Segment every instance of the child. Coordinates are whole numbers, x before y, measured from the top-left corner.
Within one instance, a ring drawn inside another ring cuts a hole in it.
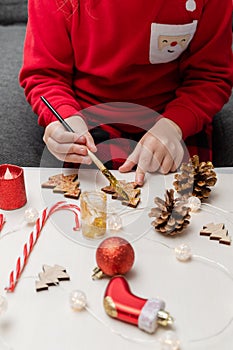
[[[131,171],[136,166],[135,181],[142,186],[146,172],[153,172],[158,170],[163,173],[176,170],[182,161],[185,149],[183,141],[187,144],[190,155],[199,154],[201,160],[211,160],[211,128],[212,118],[228,100],[232,89],[233,73],[231,20],[232,16],[232,0],[126,0],[28,0],[29,17],[25,42],[23,66],[20,73],[20,84],[25,90],[26,96],[34,111],[39,117],[39,124],[45,127],[44,140],[50,152],[59,159],[67,162],[88,164],[92,163],[87,154],[87,147],[95,153],[98,142],[98,155],[101,160],[111,160],[111,166],[123,172]],[[40,99],[42,94],[72,127],[77,133],[66,132]]]

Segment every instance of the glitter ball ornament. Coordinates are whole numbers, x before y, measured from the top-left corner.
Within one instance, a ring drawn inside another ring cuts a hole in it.
[[[108,219],[107,223],[108,225],[108,229],[114,231],[119,231],[122,227],[122,220],[120,216],[116,214],[111,214]]]
[[[135,257],[133,248],[130,243],[126,240],[120,237],[111,237],[107,238],[101,242],[96,251],[96,260],[98,268],[94,269],[93,279],[97,279],[102,277],[104,273],[104,275],[113,276],[119,274],[124,274],[128,272],[132,268],[134,261],[134,257]]]
[[[191,210],[191,212],[197,212],[201,207],[201,201],[198,197],[192,196],[188,198],[188,206]]]
[[[38,209],[33,208],[29,208],[25,210],[24,217],[25,221],[30,224],[34,224],[36,221],[39,215],[38,211],[36,210]]]
[[[0,315],[4,313],[7,309],[8,306],[7,299],[1,295],[0,296]]]
[[[160,342],[160,349],[163,350],[179,350],[180,348],[180,342],[175,332],[171,331],[167,331],[165,332],[164,332],[162,336],[161,336],[159,340]]]
[[[175,248],[175,253],[177,260],[182,261],[186,261],[190,259],[192,255],[190,247],[186,244],[183,244],[179,245],[179,246]]]
[[[69,299],[71,308],[76,311],[80,311],[84,309],[86,307],[87,301],[86,296],[84,292],[80,290],[75,290],[71,292],[70,297]]]

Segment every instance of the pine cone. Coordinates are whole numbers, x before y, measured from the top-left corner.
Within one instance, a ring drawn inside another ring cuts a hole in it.
[[[199,162],[199,157],[196,155],[190,159],[188,163],[183,163],[181,166],[181,173],[175,175],[176,182],[175,180],[173,183],[176,191],[182,196],[188,197],[192,196],[196,196],[201,200],[208,198],[211,191],[210,187],[216,185],[217,179],[212,162],[208,161],[209,162]]]
[[[189,223],[190,215],[189,216],[190,208],[186,206],[187,202],[181,198],[174,199],[174,191],[175,190],[171,189],[166,191],[165,197],[165,201],[157,197],[153,200],[157,206],[156,208],[152,208],[150,214],[149,212],[149,217],[155,217],[155,219],[152,223],[156,230],[160,232],[165,235],[175,235],[183,230]]]

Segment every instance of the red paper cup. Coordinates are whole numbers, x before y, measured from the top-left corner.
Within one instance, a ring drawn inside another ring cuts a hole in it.
[[[25,188],[24,177],[23,169],[15,165],[7,164],[2,164],[0,167],[0,209],[6,210],[10,210],[17,209],[25,205],[27,201]],[[7,175],[6,173],[7,170]]]

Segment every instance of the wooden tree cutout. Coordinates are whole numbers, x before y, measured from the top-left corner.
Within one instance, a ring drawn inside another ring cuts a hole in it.
[[[127,182],[123,180],[118,180],[121,185],[126,193],[128,194],[129,199],[128,201],[124,200],[121,196],[119,196],[112,185],[106,186],[104,188],[100,189],[107,194],[108,194],[112,195],[112,199],[116,199],[121,201],[122,204],[130,207],[135,208],[137,207],[140,201],[140,195],[141,189],[140,191],[139,185],[134,182]]]
[[[63,193],[65,197],[76,199],[78,199],[80,195],[81,191],[79,187],[80,184],[78,180],[78,174],[75,174],[67,175],[60,174],[49,177],[48,181],[47,181],[41,184],[42,188],[48,188],[53,189],[54,194],[55,193]]]
[[[200,235],[205,236],[209,236],[210,240],[217,240],[220,242],[218,243],[229,245],[231,244],[231,238],[228,234],[228,230],[225,229],[225,225],[222,223],[216,224],[212,223],[208,223],[210,224],[205,225],[201,231],[200,230]]]
[[[49,285],[50,286],[59,285],[59,281],[61,281],[70,280],[70,276],[66,273],[66,269],[63,267],[58,265],[54,265],[53,267],[47,265],[43,265],[43,272],[39,273],[39,281],[36,281],[36,291],[48,290]]]

